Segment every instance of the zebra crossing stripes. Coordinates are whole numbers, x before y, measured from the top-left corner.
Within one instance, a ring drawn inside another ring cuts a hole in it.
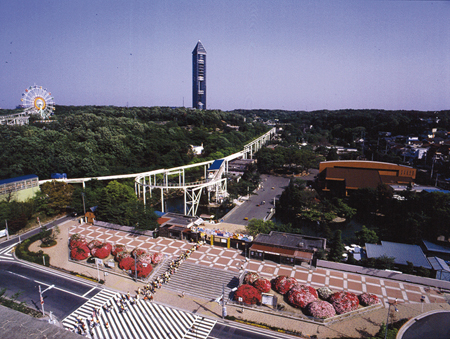
[[[90,299],[71,314],[62,321],[63,325],[67,328],[74,328],[78,322],[76,317],[80,317],[84,319],[89,319],[92,317],[94,309],[100,307],[107,302],[117,294],[112,291],[106,289],[102,289],[100,292]]]
[[[15,260],[13,255],[13,251],[14,247],[19,243],[15,243],[1,250],[0,251],[0,261],[11,261]]]
[[[139,339],[150,338],[161,339],[165,338],[178,339],[206,339],[215,325],[216,321],[195,315],[190,313],[175,309],[152,302],[141,300],[137,301],[132,305],[127,301],[126,311],[121,311],[119,307],[121,296],[111,291],[103,290],[63,320],[63,325],[68,329],[76,329],[78,325],[77,317],[90,320],[93,314],[93,310],[100,307],[99,325],[92,327],[92,337],[89,333],[91,329],[88,321],[86,321],[87,332],[87,336],[94,339],[109,339],[118,338],[130,339],[134,338]],[[105,312],[101,307],[105,304],[110,307],[110,311]],[[108,322],[108,328],[105,326]]]

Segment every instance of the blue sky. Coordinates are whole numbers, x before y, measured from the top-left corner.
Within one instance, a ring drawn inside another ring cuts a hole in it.
[[[359,0],[355,1],[287,0],[250,1],[218,0],[205,1],[113,0],[24,0],[18,1],[0,0],[0,108],[13,108],[20,103],[21,93],[30,85],[41,85],[51,91],[58,105],[178,106],[192,106],[192,50],[200,39],[207,52],[207,109],[280,109],[293,110],[346,109],[396,109],[439,110],[450,109],[450,1],[419,1]]]

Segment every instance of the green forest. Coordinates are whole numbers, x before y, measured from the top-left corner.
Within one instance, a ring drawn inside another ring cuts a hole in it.
[[[68,178],[134,173],[184,165],[192,162],[217,159],[241,150],[243,145],[267,131],[267,126],[254,121],[245,120],[243,116],[232,112],[191,110],[186,108],[144,107],[81,106],[56,106],[55,114],[50,122],[43,123],[32,121],[37,119],[33,116],[29,125],[19,126],[0,126],[0,179],[30,174],[37,174],[41,180],[50,178],[51,173],[67,173]],[[199,146],[204,144],[204,152],[200,158],[195,158],[191,150],[191,145]],[[228,126],[239,126],[238,130]]]

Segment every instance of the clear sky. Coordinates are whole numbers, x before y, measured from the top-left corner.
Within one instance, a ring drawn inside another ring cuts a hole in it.
[[[259,0],[182,0],[176,1],[138,0],[0,0],[0,108],[13,108],[20,103],[22,92],[31,85],[41,85],[51,91],[57,105],[182,106],[192,107],[192,51],[199,39],[207,52],[207,108],[225,110],[258,108],[295,110],[344,109],[396,109],[439,110],[450,109],[450,1],[328,0]]]

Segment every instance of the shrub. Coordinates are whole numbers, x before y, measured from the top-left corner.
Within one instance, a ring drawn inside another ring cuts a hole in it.
[[[163,258],[163,254],[161,253],[156,253],[154,254],[153,254],[151,259],[152,263],[156,265],[156,264],[160,263],[160,262]]]
[[[360,304],[364,306],[369,306],[379,304],[380,302],[379,298],[374,294],[370,294],[366,292],[358,296]]]
[[[297,284],[297,280],[295,278],[284,276],[279,276],[272,280],[272,288],[279,293],[284,295],[285,294],[296,284]]]
[[[136,265],[137,272],[137,276],[140,278],[146,278],[151,272],[153,268],[152,267],[150,264],[145,265],[145,263],[139,262],[137,262]],[[131,267],[132,274],[135,274],[135,267],[133,264]]]
[[[38,240],[42,239],[42,237],[46,235],[41,232],[25,240],[17,246],[16,251],[16,255],[21,259],[36,263],[42,265],[43,265],[44,261],[43,256],[45,259],[45,266],[50,266],[50,258],[48,254],[44,254],[42,250],[37,252],[30,252],[29,247],[32,243]],[[52,232],[49,230],[45,232]]]
[[[87,245],[90,250],[91,250],[96,247],[101,247],[102,243],[100,240],[95,239],[91,241]]]
[[[129,252],[123,251],[121,252],[119,252],[115,257],[116,261],[118,261],[120,263],[123,259],[127,258],[131,258],[131,254]]]
[[[112,247],[111,244],[107,243],[103,243],[100,247],[95,247],[91,249],[91,254],[96,257],[102,259],[106,258],[110,255]]]
[[[319,288],[318,287],[317,291],[319,298],[324,300],[328,300],[334,292],[328,287],[324,286]]]
[[[69,245],[70,249],[73,249],[74,247],[78,247],[82,245],[86,245],[87,243],[85,238],[77,233],[75,234],[73,234],[70,238]]]
[[[246,304],[256,304],[261,302],[261,298],[262,298],[260,291],[251,285],[247,284],[243,284],[238,288],[234,294],[234,299],[239,302],[239,298],[242,298],[242,302]]]
[[[123,258],[119,263],[119,267],[124,270],[130,270],[132,267],[134,270],[135,260],[130,256]]]
[[[349,312],[357,309],[359,305],[359,301],[358,297],[354,294],[350,292],[340,291],[342,292],[337,292],[332,295],[329,300],[335,309],[337,314],[341,314]]]
[[[112,246],[111,254],[115,257],[121,252],[127,251],[125,245],[120,244],[116,244]]]
[[[316,290],[310,286],[297,284],[292,287],[287,293],[287,298],[290,304],[295,307],[300,308],[306,308],[307,305],[313,301],[317,300],[318,296]]]
[[[90,254],[90,251],[87,245],[85,244],[78,247],[74,247],[71,251],[71,258],[74,260],[84,260],[88,258]]]
[[[254,281],[253,286],[263,293],[267,293],[269,292],[271,288],[271,284],[269,280],[265,278],[261,277]]]
[[[243,281],[245,285],[246,284],[253,284],[259,277],[258,273],[254,272],[247,272],[245,276]]]
[[[138,261],[144,263],[148,265],[151,265],[152,261],[152,255],[151,253],[147,253],[143,255],[138,258]]]
[[[308,304],[307,309],[308,314],[309,314],[313,317],[317,318],[324,319],[335,316],[336,314],[334,307],[328,302],[327,301],[319,300],[315,300]]]
[[[132,250],[131,255],[134,259],[134,257],[138,258],[138,257],[143,255],[146,254],[146,251],[142,249],[138,248],[136,248]]]

